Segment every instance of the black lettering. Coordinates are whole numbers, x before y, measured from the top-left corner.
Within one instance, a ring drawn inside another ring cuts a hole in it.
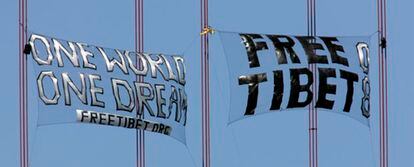
[[[160,132],[161,134],[164,129],[164,125],[162,124],[160,124],[160,126],[158,130],[159,134]]]
[[[346,101],[343,110],[345,112],[349,112],[350,110],[353,98],[354,88],[353,84],[354,82],[358,82],[358,75],[354,73],[349,72],[342,70],[340,70],[340,77],[347,80],[347,88]]]
[[[107,116],[106,115],[105,113],[99,113],[99,124],[103,124],[102,121],[106,121],[108,119],[104,118]]]
[[[135,124],[135,119],[133,118],[128,118],[128,128],[132,128],[136,127],[134,126]]]
[[[135,128],[138,129],[142,126],[142,120],[141,119],[137,119],[136,121],[136,125]]]
[[[84,122],[83,121],[86,116],[85,114],[89,113],[88,112],[84,110],[83,110],[81,114],[81,118],[80,122]]]
[[[311,92],[310,87],[313,83],[313,80],[312,73],[309,69],[305,68],[302,68],[298,69],[290,69],[291,81],[291,85],[290,96],[287,108],[290,108],[303,107],[309,104],[312,100],[313,93]],[[299,102],[300,92],[307,92],[307,96],[305,101],[303,102]],[[301,85],[300,82],[300,75],[306,75],[308,81],[305,85]]]
[[[91,115],[90,123],[93,123],[91,122],[96,123],[96,119],[98,118],[97,113],[91,112],[90,116]]]
[[[284,84],[283,83],[283,71],[279,70],[275,71],[273,71],[274,77],[274,90],[271,107],[270,106],[270,110],[278,110],[280,109],[283,97]]]
[[[144,126],[144,130],[146,130],[148,126],[149,122],[145,121],[144,120],[145,125]]]
[[[272,41],[274,46],[276,50],[276,54],[278,61],[279,64],[287,64],[287,58],[285,50],[289,54],[290,58],[293,63],[300,63],[300,61],[297,55],[293,49],[293,47],[295,44],[294,40],[288,36],[280,35],[267,35],[268,38]],[[284,39],[288,41],[286,42],[282,42],[281,39]]]
[[[337,54],[339,53],[336,52],[343,52],[344,54],[344,50],[343,46],[332,43],[334,42],[338,42],[338,39],[335,37],[320,37],[321,40],[324,41],[325,45],[326,45],[328,50],[330,53],[332,59],[332,63],[341,64],[345,66],[349,66],[348,61],[347,59]]]
[[[267,80],[267,78],[266,73],[259,73],[261,74],[256,74],[245,76],[240,76],[239,79],[239,85],[243,85],[248,84],[248,94],[249,92],[247,104],[245,115],[252,115],[255,113],[255,109],[257,105],[257,101],[259,90],[258,91],[259,83],[268,81]]]
[[[318,68],[319,74],[319,88],[318,99],[315,107],[319,108],[332,109],[334,104],[334,101],[328,100],[326,99],[326,95],[329,94],[336,94],[336,85],[328,84],[327,82],[328,78],[335,77],[336,77],[335,69],[331,68]]]
[[[120,116],[123,118],[124,122],[124,126],[123,127],[127,128],[128,124],[128,118],[126,117]]]
[[[118,119],[118,126],[121,126],[122,124],[122,118],[124,117],[120,116],[116,116]]]
[[[322,64],[328,64],[327,56],[325,55],[320,55],[316,54],[316,50],[324,50],[322,45],[318,43],[314,42],[316,41],[315,37],[307,36],[298,36],[300,37],[296,37],[301,43],[306,54],[307,54],[308,58],[308,63],[311,64],[317,64],[315,63]]]
[[[110,126],[114,125],[111,123],[114,122],[113,117],[116,117],[114,115],[110,114],[108,114],[108,125],[112,125]]]
[[[164,133],[166,135],[170,135],[171,127],[170,126],[166,126]]]
[[[240,34],[240,36],[242,39],[246,49],[248,57],[249,63],[250,68],[259,67],[260,65],[259,60],[257,55],[257,51],[268,49],[266,42],[254,42],[253,38],[254,39],[263,39],[261,35],[257,34]]]
[[[159,124],[153,124],[153,127],[152,132],[157,132],[159,126],[157,125]]]

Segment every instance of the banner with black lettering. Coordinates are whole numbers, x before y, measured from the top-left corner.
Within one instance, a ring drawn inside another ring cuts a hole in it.
[[[307,110],[311,103],[320,110],[343,114],[369,126],[370,108],[369,50],[369,36],[355,37],[327,37],[319,36],[315,37],[305,36],[279,35],[253,34],[217,31],[220,36],[226,57],[230,79],[230,106],[229,123],[245,118],[260,114],[274,112],[284,112],[290,110]]]
[[[28,101],[37,105],[39,126],[45,125],[80,122],[85,123],[144,130],[170,136],[185,144],[186,143],[185,128],[187,120],[187,96],[185,90],[185,63],[182,55],[174,55],[139,53],[118,49],[113,49],[90,45],[85,43],[68,41],[37,34],[31,34],[25,51],[28,55],[28,88],[30,93],[36,94],[36,100]]]

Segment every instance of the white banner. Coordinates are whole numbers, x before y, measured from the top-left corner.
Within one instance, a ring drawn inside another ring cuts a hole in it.
[[[187,120],[187,96],[185,90],[185,69],[184,58],[179,55],[151,54],[100,47],[78,42],[67,41],[36,34],[31,34],[28,42],[31,50],[28,60],[29,71],[28,76],[29,90],[37,95],[37,100],[29,102],[38,106],[38,122],[40,126],[44,125],[79,122],[128,128],[141,129],[170,136],[185,144],[185,128]]]
[[[301,36],[254,34],[248,34],[219,31],[225,53],[229,71],[230,81],[230,94],[231,92],[229,123],[245,118],[260,114],[274,112],[284,112],[290,110],[307,110],[311,103],[320,110],[343,114],[350,117],[369,127],[370,106],[369,59],[369,37],[317,37]],[[311,65],[316,67],[310,69]]]

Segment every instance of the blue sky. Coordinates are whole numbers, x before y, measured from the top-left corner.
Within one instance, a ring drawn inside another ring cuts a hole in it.
[[[212,166],[222,167],[277,166],[302,167],[308,165],[308,115],[306,111],[297,111],[261,115],[251,119],[245,119],[227,127],[228,112],[226,106],[228,94],[226,90],[225,68],[220,60],[224,55],[219,38],[216,34],[211,40],[211,136]],[[189,99],[189,121],[187,127],[187,147],[172,139],[161,135],[146,133],[146,161],[148,167],[179,166],[201,166],[201,135],[199,49],[199,2],[194,0],[174,0],[170,1],[153,0],[144,2],[145,42],[144,47],[146,52],[184,53],[187,61],[187,91]],[[134,50],[133,0],[120,1],[78,0],[67,1],[57,0],[29,1],[29,30],[35,32],[73,41],[80,41],[101,46]],[[30,113],[30,140],[31,166],[36,167],[135,166],[135,136],[133,130],[118,128],[75,124],[44,127],[36,127],[36,118],[34,113]],[[413,150],[414,135],[412,131],[414,114],[411,106],[414,81],[411,64],[414,60],[412,46],[414,22],[412,21],[414,2],[409,0],[389,1],[388,8],[389,81],[390,143],[390,167],[414,167]],[[210,25],[217,29],[229,31],[302,35],[306,34],[306,0],[259,0],[255,1],[243,0],[210,0]],[[320,112],[319,116],[319,167],[343,167],[347,166],[366,167],[378,166],[378,114],[375,100],[377,91],[374,86],[371,130],[359,123],[342,115]],[[19,163],[18,78],[18,1],[5,0],[0,3],[1,38],[0,53],[4,60],[0,70],[3,78],[0,87],[1,91],[2,121],[0,121],[0,166],[17,167]],[[343,36],[370,35],[376,31],[376,1],[358,0],[317,0],[317,35]],[[371,79],[375,83],[377,76],[373,75]]]

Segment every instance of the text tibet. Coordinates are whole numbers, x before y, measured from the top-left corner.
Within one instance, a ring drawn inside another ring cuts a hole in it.
[[[185,67],[183,58],[175,55],[168,56],[161,54],[151,54],[123,51],[116,49],[109,49],[82,43],[58,40],[53,38],[48,38],[40,35],[32,34],[29,40],[33,59],[41,70],[38,75],[37,80],[38,95],[42,102],[47,105],[58,105],[63,97],[65,106],[71,106],[73,102],[70,96],[71,92],[75,94],[82,105],[89,105],[94,107],[107,108],[108,103],[98,97],[106,97],[111,96],[115,104],[116,108],[111,108],[120,111],[132,112],[136,110],[138,115],[143,115],[144,111],[148,112],[150,116],[159,119],[174,119],[176,123],[185,126],[187,117],[187,96],[184,89],[185,82]],[[148,81],[136,80],[136,78],[150,76],[149,80],[158,82],[153,84]],[[104,90],[105,86],[97,86],[102,85],[111,84],[105,88],[111,88],[113,93],[107,94]],[[57,74],[57,70],[52,69],[73,70],[68,72],[64,71]],[[81,82],[74,82],[73,77],[80,77],[75,79]],[[105,81],[109,83],[98,83]]]

